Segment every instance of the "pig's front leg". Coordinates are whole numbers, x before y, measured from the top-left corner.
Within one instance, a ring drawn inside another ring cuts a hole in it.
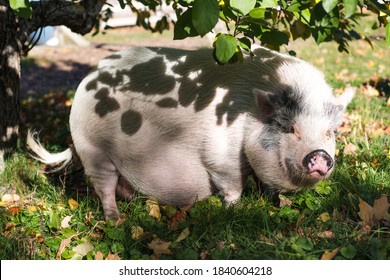
[[[244,185],[243,183],[244,181],[241,172],[234,170],[229,171],[231,172],[210,172],[211,178],[214,184],[223,196],[225,204],[228,206],[235,204],[238,202],[242,193]]]

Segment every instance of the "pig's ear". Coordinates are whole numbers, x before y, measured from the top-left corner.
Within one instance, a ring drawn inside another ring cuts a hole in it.
[[[335,103],[338,105],[342,105],[344,110],[345,110],[348,105],[352,100],[355,94],[355,90],[351,87],[347,87],[343,93],[340,96],[336,97]]]
[[[255,88],[253,91],[254,96],[257,107],[259,110],[259,114],[262,120],[270,117],[274,115],[275,111],[275,108],[270,98],[271,93],[266,91],[265,91]]]

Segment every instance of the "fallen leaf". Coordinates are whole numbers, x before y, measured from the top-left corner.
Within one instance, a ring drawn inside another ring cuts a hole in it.
[[[32,214],[37,211],[37,208],[35,206],[31,205],[27,207],[27,209],[30,215],[31,214]]]
[[[186,212],[184,211],[180,211],[172,216],[169,220],[168,228],[172,231],[176,231],[179,227],[179,221],[185,221],[187,216]]]
[[[157,202],[153,200],[148,200],[147,199],[146,204],[149,208],[149,215],[156,219],[158,221],[160,221],[161,217],[160,206],[159,208],[158,202]]]
[[[292,201],[283,195],[281,194],[278,195],[278,196],[280,200],[279,205],[280,208],[284,206],[290,206],[292,205]]]
[[[176,240],[176,242],[180,242],[185,239],[187,238],[190,233],[190,231],[188,227],[184,229],[181,233]]]
[[[83,243],[76,246],[72,249],[74,252],[82,256],[84,256],[86,255],[94,249],[94,246],[91,244],[87,242],[85,243]]]
[[[373,214],[375,220],[378,221],[382,220],[384,218],[388,215],[388,210],[390,205],[388,202],[387,197],[385,194],[378,199],[374,201]]]
[[[79,207],[79,203],[73,199],[69,199],[68,202],[69,207],[72,211],[77,209]]]
[[[121,260],[121,258],[116,254],[112,254],[110,252],[106,258],[106,260]]]
[[[341,248],[337,248],[331,251],[325,251],[321,258],[321,260],[332,260],[338,253],[340,249]]]
[[[351,143],[349,143],[345,146],[344,150],[344,154],[347,155],[355,155],[358,148],[357,146]]]
[[[387,107],[390,107],[390,96],[387,100]]]
[[[322,238],[334,238],[334,234],[333,231],[329,230],[328,230],[318,233],[318,236]]]
[[[368,226],[371,228],[373,225],[373,219],[374,211],[372,207],[367,203],[361,199],[359,197],[359,206],[360,212],[359,210],[358,214],[362,221],[362,225],[363,227]]]
[[[171,242],[166,242],[158,238],[156,238],[149,243],[148,242],[148,247],[154,251],[154,254],[158,255],[167,254],[171,254],[170,245],[171,247]]]
[[[9,204],[17,202],[20,200],[20,196],[16,194],[4,194],[1,199],[1,201]]]
[[[61,241],[59,248],[56,255],[56,259],[61,259],[61,255],[66,248],[70,243],[72,239],[73,238],[81,234],[83,232],[78,233],[74,234],[67,238]]]
[[[378,90],[370,85],[366,85],[365,87],[362,87],[362,93],[367,96],[370,97],[375,97],[380,96],[380,94]]]
[[[101,251],[97,251],[95,254],[95,260],[104,260],[103,253]]]
[[[71,216],[67,216],[63,218],[61,222],[61,228],[68,228],[70,227],[69,223],[71,219]]]
[[[144,234],[144,231],[142,227],[138,226],[132,226],[131,229],[131,239],[136,240],[140,239]]]
[[[8,210],[13,214],[11,215],[15,215],[21,211],[21,207],[17,206],[11,206],[13,207],[9,207]]]
[[[330,220],[330,216],[328,212],[323,212],[319,217],[322,222],[326,222]]]
[[[10,222],[5,225],[5,230],[8,231],[16,226],[16,224],[12,222]]]

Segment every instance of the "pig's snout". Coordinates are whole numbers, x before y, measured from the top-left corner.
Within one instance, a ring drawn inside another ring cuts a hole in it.
[[[314,176],[316,175],[325,176],[328,172],[333,166],[334,162],[333,159],[325,150],[319,149],[320,150],[315,150],[306,155],[302,162],[303,166],[307,169],[308,173]]]

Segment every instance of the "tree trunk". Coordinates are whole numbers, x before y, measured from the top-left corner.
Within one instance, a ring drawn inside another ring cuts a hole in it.
[[[31,2],[33,13],[32,19],[22,19],[17,17],[10,7],[8,0],[0,0],[0,173],[5,169],[5,159],[16,149],[19,132],[20,90],[20,55],[22,47],[26,41],[30,33],[41,27],[52,25],[66,25],[74,31],[81,34],[85,34],[91,30],[99,19],[99,14],[105,1],[103,0],[84,0],[80,1],[66,0],[45,0]]]
[[[19,103],[20,95],[20,48],[16,34],[17,34],[17,21],[13,12],[9,6],[9,1],[5,0],[0,0],[0,172],[4,170],[5,166],[5,158],[16,148],[19,131],[19,113],[20,107]]]

